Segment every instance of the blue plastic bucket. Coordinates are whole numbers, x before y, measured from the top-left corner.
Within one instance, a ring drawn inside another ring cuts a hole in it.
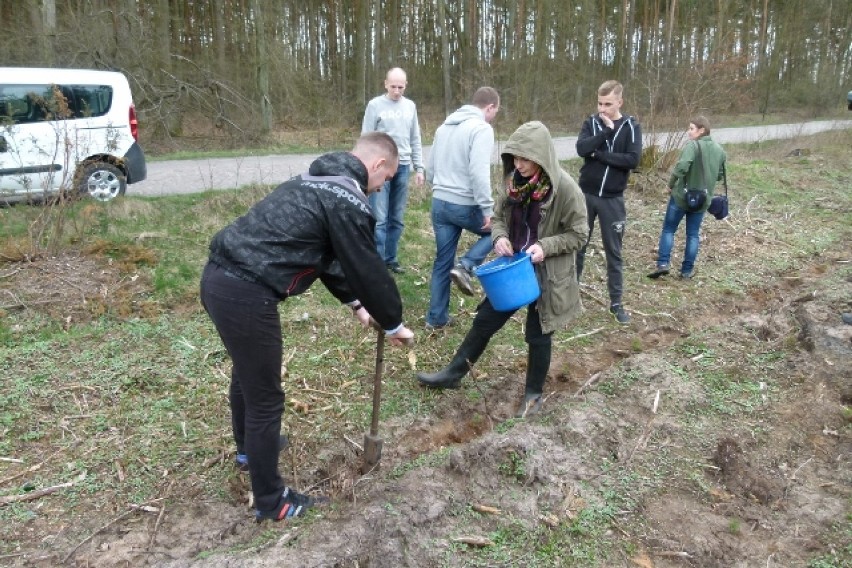
[[[474,269],[474,273],[480,281],[485,293],[496,311],[511,311],[530,304],[540,296],[540,290],[532,264],[530,255],[523,253],[518,253],[511,257],[499,257]]]

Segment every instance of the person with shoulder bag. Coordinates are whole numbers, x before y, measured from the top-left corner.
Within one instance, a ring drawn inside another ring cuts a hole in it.
[[[722,147],[710,138],[710,127],[708,119],[703,116],[697,116],[691,119],[687,132],[690,141],[683,150],[672,172],[669,182],[670,196],[659,241],[656,269],[646,276],[656,279],[669,273],[671,252],[675,234],[681,221],[685,217],[686,244],[680,271],[680,278],[690,279],[694,274],[694,267],[699,248],[699,230],[705,214],[712,201],[716,182],[724,178],[726,155]]]

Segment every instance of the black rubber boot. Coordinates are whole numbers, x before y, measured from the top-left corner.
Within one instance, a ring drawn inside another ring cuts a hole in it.
[[[490,338],[482,336],[475,328],[471,328],[449,365],[436,373],[417,373],[417,380],[425,386],[433,388],[447,388],[454,389],[460,387],[462,379],[477,361],[486,347]]]
[[[525,393],[515,417],[523,418],[536,413],[541,409],[543,388],[551,362],[552,345],[550,341],[546,343],[536,344],[529,344],[528,361],[526,378]]]

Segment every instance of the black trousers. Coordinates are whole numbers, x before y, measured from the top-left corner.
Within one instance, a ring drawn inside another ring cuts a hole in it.
[[[525,330],[525,340],[529,346],[528,355],[528,365],[525,389],[527,393],[541,393],[551,361],[552,333],[543,334],[536,301],[527,306]],[[496,311],[490,302],[486,297],[478,307],[468,337],[479,338],[483,349],[494,335],[504,326],[517,310],[509,311]]]
[[[202,274],[200,289],[201,301],[214,324],[232,360],[232,370],[229,397],[230,401],[233,435],[239,452],[248,456],[251,485],[257,509],[264,510],[274,509],[286,485],[278,472],[279,440],[285,398],[281,385],[282,344],[281,327],[278,309],[279,299],[270,288],[232,276],[217,264],[209,261]]]

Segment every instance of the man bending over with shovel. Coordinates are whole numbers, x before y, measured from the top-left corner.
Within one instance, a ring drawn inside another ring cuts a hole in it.
[[[334,152],[319,157],[309,166],[309,171],[284,183],[212,238],[208,262],[201,277],[201,300],[233,361],[229,395],[234,439],[243,464],[247,462],[258,522],[267,519],[280,520],[302,514],[317,501],[286,486],[278,471],[279,438],[285,397],[281,386],[282,336],[277,304],[308,289],[318,278],[339,301],[349,306],[362,325],[368,326],[372,317],[384,331],[391,343],[397,345],[413,338],[413,332],[403,325],[401,295],[377,251],[374,239],[374,221],[366,195],[377,190],[397,171],[398,153],[394,141],[385,133],[371,132],[360,137],[351,152]]]

